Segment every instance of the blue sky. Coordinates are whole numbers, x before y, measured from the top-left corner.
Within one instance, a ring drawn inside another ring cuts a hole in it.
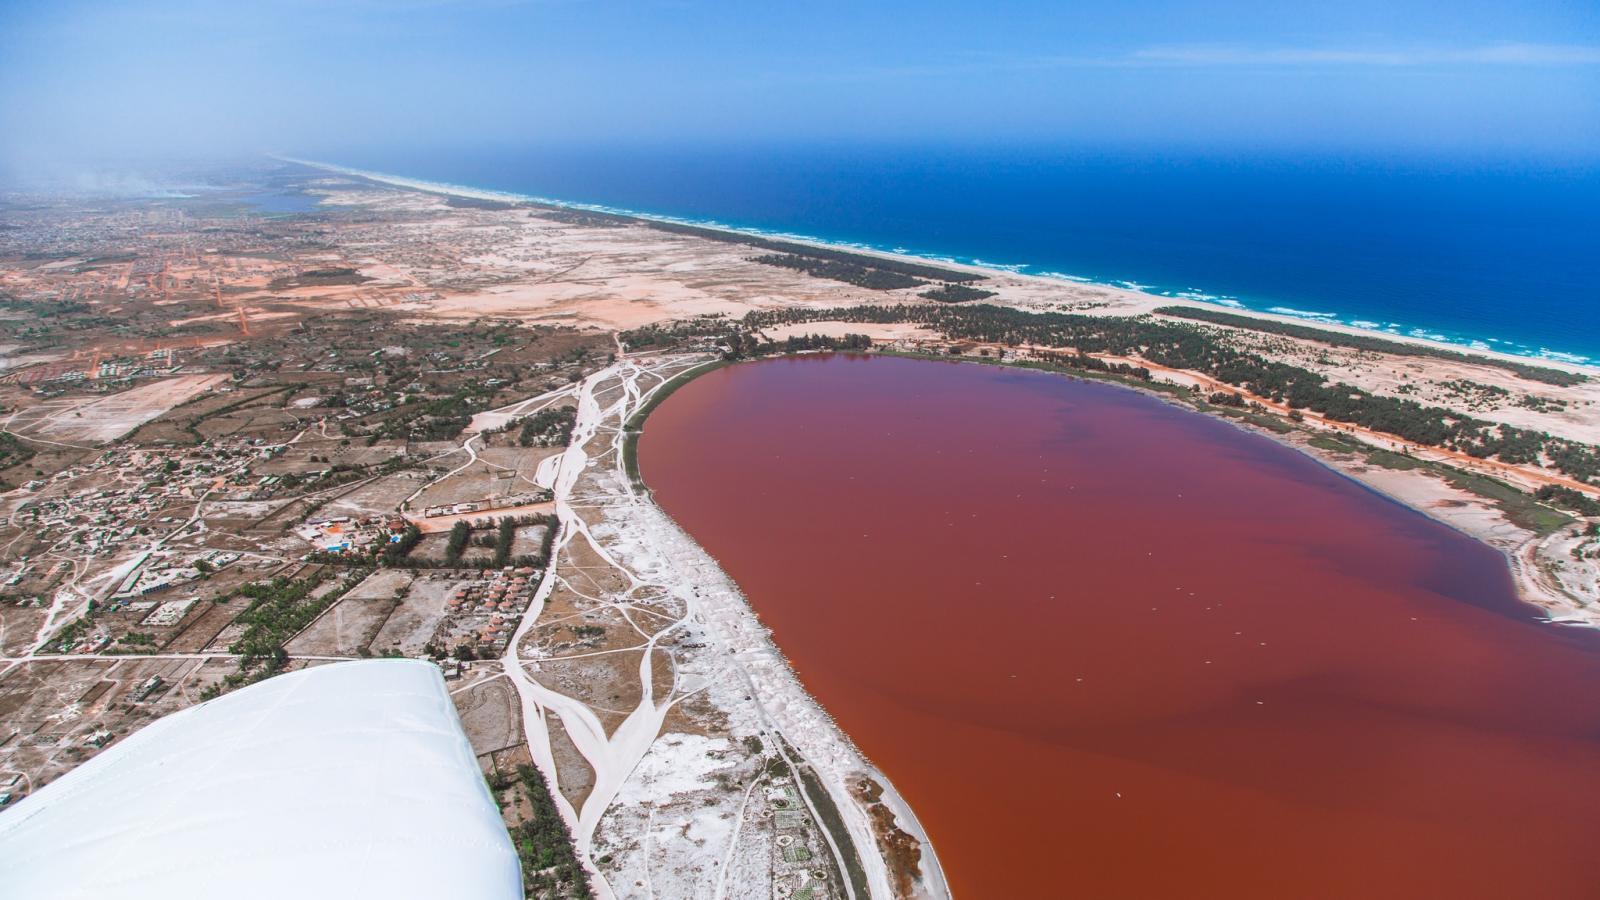
[[[1600,161],[1600,7],[1594,0],[1266,2],[1261,0],[1016,2],[605,2],[601,0],[275,0],[236,2],[185,0],[0,0],[0,156],[21,159],[82,155],[275,149],[310,154],[381,145],[806,141],[1029,142],[1423,155],[1482,155],[1514,159]]]

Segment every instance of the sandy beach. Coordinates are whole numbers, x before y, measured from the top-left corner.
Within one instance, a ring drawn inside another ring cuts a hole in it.
[[[1076,302],[1116,301],[1103,314],[1139,315],[1153,312],[1158,307],[1171,306],[1218,310],[1258,320],[1305,326],[1356,336],[1371,336],[1414,346],[1429,346],[1484,357],[1600,376],[1600,368],[1555,358],[1524,356],[1379,329],[1367,329],[1318,317],[1297,316],[1181,297],[1158,295],[1115,285],[1066,277],[1020,273],[1013,267],[986,266],[943,257],[905,255],[854,244],[834,244],[801,235],[738,229],[617,208],[411,178],[284,156],[282,160],[409,190],[439,195],[515,204],[535,204],[618,215],[640,220],[685,225],[712,231],[777,239],[788,242],[901,262],[936,264],[943,268],[976,273],[1004,285],[1027,285],[1027,289],[1015,306],[1040,306],[1064,295]],[[1012,301],[1010,296],[992,302]]]

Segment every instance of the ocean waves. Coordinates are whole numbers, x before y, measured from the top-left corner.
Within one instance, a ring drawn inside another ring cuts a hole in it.
[[[917,247],[912,239],[918,223],[903,220],[892,240],[858,240],[858,235],[890,227],[864,227],[859,217],[853,227],[847,214],[830,216],[830,224],[854,235],[827,234],[823,229],[757,226],[722,215],[669,215],[621,205],[569,201],[538,193],[505,191],[318,163],[310,165],[408,188],[482,199],[530,201],[568,209],[630,216],[660,222],[719,229],[754,236],[803,242],[865,252],[897,255],[948,265],[964,265],[1007,274],[1134,291],[1154,296],[1274,315],[1469,348],[1574,364],[1595,364],[1600,358],[1566,348],[1556,349],[1527,336],[1536,332],[1523,317],[1506,315],[1496,318],[1482,312],[1470,317],[1473,328],[1448,327],[1452,320],[1467,320],[1451,303],[1420,304],[1414,291],[1398,286],[1384,288],[1383,295],[1394,299],[1373,310],[1376,289],[1360,295],[1341,289],[1336,296],[1354,298],[1347,310],[1332,302],[1325,306],[1314,297],[1331,292],[1309,280],[1306,296],[1320,305],[1313,309],[1282,296],[1282,289],[1261,292],[1281,294],[1272,298],[1215,290],[1193,280],[1170,286],[1158,278],[1133,278],[1128,271],[1102,272],[1090,266],[994,261],[1007,252],[1005,246],[991,247],[984,255],[970,255]],[[1143,259],[1158,251],[1163,256],[1152,269],[1177,269],[1192,255],[1196,274],[1214,268],[1215,236],[1210,228],[1191,245],[1162,241],[1146,246],[1138,236],[1129,239],[1123,257]],[[771,221],[797,218],[779,202],[793,199],[786,196],[761,197],[771,209],[757,214]],[[891,209],[890,202],[911,200],[896,196],[878,198],[862,196],[850,210]],[[1005,245],[1021,242],[1014,250],[1020,255],[1041,236],[1008,230]],[[1060,245],[1087,257],[1082,241],[1099,237],[1093,232],[1076,232]],[[1258,254],[1249,258],[1280,273],[1285,269],[1282,258]],[[1263,239],[1261,234],[1236,234],[1222,247],[1238,247]],[[1538,330],[1571,337],[1581,345],[1583,337],[1570,327],[1546,327]],[[997,235],[974,232],[974,244],[1002,244]],[[724,200],[727,209],[738,208],[746,197],[742,194]],[[1495,324],[1503,318],[1512,327],[1497,335]],[[673,196],[691,191],[695,185],[686,182]],[[682,201],[665,200],[688,209],[687,197]],[[1233,268],[1256,264],[1245,260]],[[1054,257],[1059,250],[1039,251]],[[1139,221],[1141,233],[1150,220]],[[959,240],[946,234],[940,240]]]

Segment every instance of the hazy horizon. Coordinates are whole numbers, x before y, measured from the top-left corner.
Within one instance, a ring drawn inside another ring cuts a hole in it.
[[[1040,145],[1156,153],[1271,154],[1479,160],[1534,166],[1588,166],[1600,159],[1600,17],[1588,3],[1559,1],[1519,5],[1356,2],[1334,8],[1234,0],[1217,3],[1088,4],[1065,10],[1048,3],[811,4],[801,9],[686,2],[631,5],[573,0],[339,0],[272,0],[219,9],[191,0],[24,2],[0,11],[0,162],[14,174],[35,175],[85,160],[178,155],[193,157],[279,152],[332,158],[388,147],[862,143]]]

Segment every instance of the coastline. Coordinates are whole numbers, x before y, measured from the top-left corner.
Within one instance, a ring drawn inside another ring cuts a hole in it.
[[[1430,517],[1442,521],[1503,552],[1525,600],[1560,622],[1580,621],[1600,628],[1600,603],[1593,598],[1582,599],[1562,584],[1562,578],[1538,564],[1538,548],[1552,542],[1550,536],[1526,532],[1509,544],[1506,535],[1475,521],[1463,526],[1449,508],[1464,499],[1482,506],[1482,499],[1458,490],[1454,498],[1415,488],[1417,479],[1409,478],[1377,489]],[[642,222],[662,222],[748,237],[764,237],[724,226],[684,222],[670,218],[611,211],[594,205],[573,204],[503,192],[420,180],[279,156],[283,160],[410,191],[438,195],[521,204],[533,203],[626,216]],[[1226,309],[1229,313],[1255,321],[1306,326],[1309,320],[1200,302],[1176,300],[1112,286],[1093,287],[1098,296],[1113,296],[1122,301],[1120,308],[1093,309],[1104,304],[1090,303],[1091,314],[1116,317],[1145,314],[1163,306],[1184,306],[1206,310]],[[1318,321],[1310,323],[1320,330],[1356,337],[1373,338],[1506,363],[1529,365],[1531,357]],[[1007,269],[940,261],[947,267],[996,279],[994,286],[1025,284],[1047,286],[1044,294],[1002,301],[1003,305],[1035,312],[1052,310],[1051,292],[1074,287],[1058,279],[1017,273]],[[1369,486],[1382,478],[1368,475],[1358,461],[1338,460],[1334,455],[1303,441],[1290,444]],[[795,243],[898,261],[924,261],[921,257],[799,238],[784,238]],[[1555,360],[1537,361],[1544,368],[1578,374],[1600,384],[1600,368]],[[1600,590],[1595,584],[1582,583],[1575,588],[1586,597]],[[1438,462],[1464,472],[1472,470],[1439,458]],[[1548,549],[1546,561],[1558,561],[1561,554]],[[1381,450],[1388,444],[1373,444],[1368,450]],[[1349,433],[1342,428],[1327,433]],[[1592,442],[1593,435],[1577,438]],[[1393,473],[1378,473],[1388,479]]]
[[[1208,310],[1217,310],[1264,321],[1320,328],[1349,335],[1375,338],[1526,364],[1536,362],[1542,366],[1600,378],[1600,357],[1546,349],[1512,352],[1488,346],[1489,341],[1502,342],[1495,337],[1450,337],[1434,329],[1391,322],[1388,327],[1366,327],[1380,323],[1297,309],[1280,303],[1263,310],[1226,297],[1192,290],[1158,291],[1129,280],[1099,280],[1062,273],[1031,271],[1032,266],[1003,264],[942,254],[887,249],[863,243],[822,238],[784,231],[734,226],[711,220],[684,218],[617,207],[414,178],[288,156],[269,155],[273,159],[405,189],[466,199],[544,206],[627,217],[644,221],[691,227],[749,237],[778,240],[909,263],[934,263],[983,275],[1016,278],[1039,284],[1087,286],[1136,299],[1146,306],[1185,306]]]
[[[1564,589],[1555,576],[1542,570],[1535,560],[1537,547],[1548,542],[1547,536],[1528,533],[1511,545],[1487,528],[1462,526],[1444,513],[1450,503],[1434,496],[1424,500],[1392,485],[1377,489],[1435,520],[1442,521],[1503,552],[1525,601],[1549,614],[1553,621],[1569,622],[1573,618],[1600,628],[1600,605],[1579,600]],[[1113,286],[1094,287],[1134,302],[1128,308],[1097,313],[1110,316],[1146,314],[1161,306],[1185,306],[1208,310],[1221,309],[1254,320],[1304,326],[1309,323],[1319,329],[1359,337],[1369,337],[1525,365],[1536,358],[1342,325],[1241,309],[1197,301],[1181,301]],[[568,203],[504,192],[419,180],[279,156],[283,160],[410,191],[463,198],[522,204],[529,203],[627,216],[645,222],[662,222],[751,237],[768,237],[717,225],[708,225],[669,218],[614,211],[594,205]],[[992,277],[1046,285],[1055,290],[1070,286],[1059,279],[1016,273],[1008,269],[939,261],[948,267]],[[841,250],[898,261],[927,261],[921,257],[786,236],[782,239],[824,249]],[[1288,443],[1370,487],[1375,479],[1361,477],[1356,466],[1302,441]],[[1600,368],[1563,361],[1538,359],[1541,366],[1600,380]],[[1037,304],[1007,302],[1008,306],[1039,312]]]

